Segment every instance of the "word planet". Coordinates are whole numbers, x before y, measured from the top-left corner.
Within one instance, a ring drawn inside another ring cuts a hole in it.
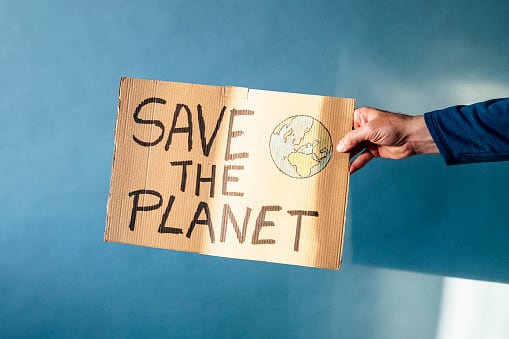
[[[279,170],[283,173],[294,178],[308,178],[318,173],[326,167],[333,153],[333,146],[330,134],[324,125],[319,121],[309,116],[299,115],[290,117],[286,119],[276,126],[271,135],[270,140],[270,150],[272,159]]]

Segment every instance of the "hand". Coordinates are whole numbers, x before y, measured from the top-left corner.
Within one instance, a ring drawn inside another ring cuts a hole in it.
[[[350,164],[350,173],[354,173],[375,157],[379,157],[391,159],[402,159],[416,154],[433,153],[439,153],[438,149],[433,140],[426,126],[423,116],[412,116],[384,111],[368,107],[362,107],[354,110],[354,117],[353,130],[345,135],[342,140],[338,143],[337,148],[338,152],[350,152],[352,156],[360,152],[359,156]]]

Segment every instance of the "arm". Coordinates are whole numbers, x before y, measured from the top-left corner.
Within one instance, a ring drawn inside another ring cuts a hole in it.
[[[455,106],[426,113],[422,116],[411,116],[383,111],[365,106],[354,111],[354,130],[346,134],[337,147],[338,151],[356,154],[361,152],[351,165],[350,172],[353,173],[375,157],[381,157],[393,159],[400,159],[417,154],[436,153],[440,152],[447,165],[476,162],[509,160],[509,98],[495,99],[467,106]]]
[[[447,165],[478,162],[509,160],[509,98],[504,99],[495,99],[466,106],[455,106],[430,112],[424,114],[425,122]]]

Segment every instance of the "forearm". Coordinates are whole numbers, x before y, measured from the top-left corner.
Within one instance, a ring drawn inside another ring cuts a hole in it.
[[[448,165],[466,163],[509,160],[509,98],[504,99],[496,99],[467,106],[453,106],[445,109],[429,112],[424,114],[425,123],[441,154]]]
[[[425,121],[424,116],[420,116],[415,116],[410,118],[408,124],[407,141],[411,146],[415,153],[416,154],[435,154],[440,152],[432,137],[426,125]]]

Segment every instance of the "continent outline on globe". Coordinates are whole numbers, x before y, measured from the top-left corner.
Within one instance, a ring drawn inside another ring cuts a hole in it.
[[[316,175],[326,167],[333,153],[332,139],[329,131],[323,123],[314,117],[307,115],[292,115],[280,122],[273,130],[270,137],[269,147],[272,160],[280,172],[292,178],[303,179]]]

